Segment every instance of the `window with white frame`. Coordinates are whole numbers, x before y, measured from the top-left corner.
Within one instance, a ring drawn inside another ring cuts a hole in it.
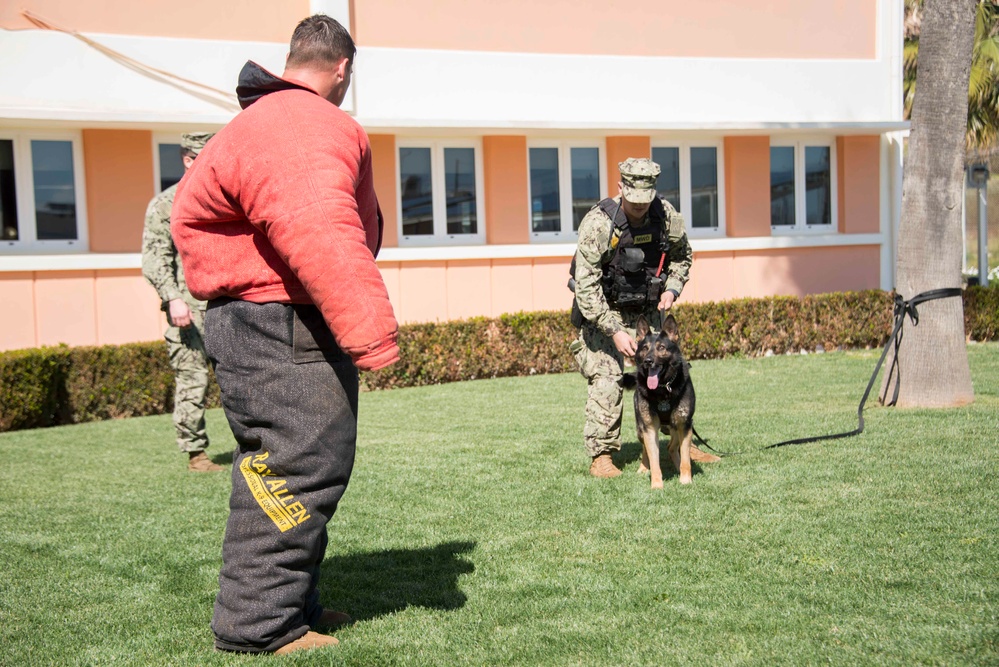
[[[602,148],[591,143],[563,142],[532,142],[528,147],[530,226],[532,239],[558,241],[576,238],[580,222],[587,212],[602,199],[601,193],[606,192],[606,179],[602,156]]]
[[[711,236],[724,234],[724,211],[723,156],[720,142],[657,142],[652,148],[652,158],[661,168],[656,186],[658,194],[664,197],[685,217],[688,232],[693,236]]]
[[[86,228],[81,149],[78,135],[70,133],[0,132],[0,251],[49,251],[86,250]]]
[[[484,242],[481,151],[476,142],[405,140],[398,143],[398,178],[400,234],[400,245],[476,244]]]
[[[158,192],[162,192],[180,181],[185,172],[181,154],[181,146],[178,138],[164,137],[157,137],[156,142],[157,159],[156,164],[156,187]]]
[[[774,232],[808,231],[835,232],[836,203],[835,182],[833,178],[835,171],[835,153],[833,143],[828,141],[772,141],[770,149],[771,227]]]

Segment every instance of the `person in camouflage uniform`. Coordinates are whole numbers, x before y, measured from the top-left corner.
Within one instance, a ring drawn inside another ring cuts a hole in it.
[[[601,202],[584,216],[578,229],[578,245],[574,260],[575,306],[583,319],[578,338],[569,346],[582,374],[588,380],[588,394],[585,411],[584,444],[591,458],[590,475],[609,479],[621,474],[610,455],[620,449],[623,389],[620,383],[626,358],[631,358],[636,351],[635,326],[640,316],[644,316],[653,329],[660,330],[663,313],[671,308],[687,282],[692,261],[692,250],[688,241],[682,216],[662,197],[657,206],[656,178],[660,172],[659,165],[646,158],[631,158],[619,164],[621,195]],[[622,249],[629,245],[641,251],[642,262],[637,270],[645,290],[644,301],[634,297],[624,308],[605,289],[609,272],[618,254],[619,244]],[[667,244],[664,251],[662,241],[664,234]]]
[[[156,290],[162,302],[161,307],[167,314],[168,324],[165,334],[171,365],[175,372],[175,387],[173,419],[176,430],[178,448],[189,455],[188,470],[199,472],[221,471],[223,467],[212,462],[204,451],[209,445],[205,424],[205,402],[209,378],[207,357],[202,339],[205,303],[194,298],[187,289],[182,267],[170,231],[170,217],[177,185],[175,184],[152,199],[146,212],[142,248],[142,269],[144,277]],[[181,136],[181,155],[186,171],[212,135],[208,133],[189,133]]]

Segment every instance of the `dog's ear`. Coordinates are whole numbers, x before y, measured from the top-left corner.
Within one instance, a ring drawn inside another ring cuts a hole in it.
[[[677,342],[679,338],[678,327],[677,323],[673,315],[669,314],[663,323],[662,330],[672,342]]]
[[[636,324],[636,338],[640,340],[648,336],[650,332],[650,328],[648,323],[644,316],[640,316]]]

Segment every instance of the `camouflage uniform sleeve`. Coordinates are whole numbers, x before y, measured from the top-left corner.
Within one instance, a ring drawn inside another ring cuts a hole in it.
[[[164,307],[171,300],[184,297],[176,276],[175,265],[177,254],[170,232],[170,215],[175,187],[162,192],[151,200],[146,213],[142,244],[142,274],[158,293]]]
[[[674,291],[678,297],[688,280],[693,257],[692,250],[687,237],[683,216],[672,207],[668,202],[664,202],[667,208],[667,217],[669,221],[668,235],[669,243],[669,266],[665,283],[665,289]]]
[[[601,332],[610,337],[624,329],[623,321],[618,313],[609,307],[601,287],[602,263],[610,252],[609,243],[612,233],[612,224],[610,218],[597,208],[593,208],[582,220],[579,229],[578,245],[575,260],[576,301],[580,311],[584,318],[595,325]]]

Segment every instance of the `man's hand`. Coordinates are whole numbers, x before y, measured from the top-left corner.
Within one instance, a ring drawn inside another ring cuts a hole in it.
[[[676,299],[676,297],[672,291],[666,290],[661,296],[658,307],[659,311],[665,311],[670,310]]]
[[[615,333],[612,339],[617,350],[626,357],[633,357],[637,350],[637,346],[636,342],[627,332],[622,330]]]
[[[171,323],[175,326],[181,328],[186,328],[192,324],[191,313],[190,309],[184,299],[173,299],[168,302],[168,316]]]

